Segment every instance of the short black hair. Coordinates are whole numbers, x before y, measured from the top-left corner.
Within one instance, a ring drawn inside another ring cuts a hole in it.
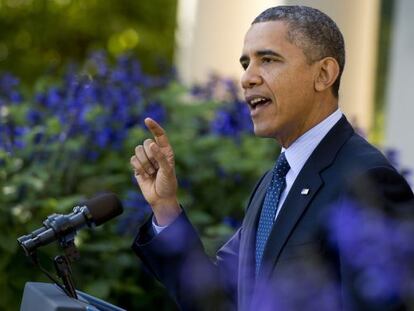
[[[335,22],[328,16],[324,13],[314,8],[303,6],[278,6],[267,9],[255,18],[252,24],[270,21],[282,21],[287,23],[288,27],[287,39],[292,43],[302,49],[309,63],[312,63],[325,57],[332,57],[337,60],[340,69],[339,74],[332,87],[334,96],[338,97],[341,76],[345,65],[345,46],[343,36]]]

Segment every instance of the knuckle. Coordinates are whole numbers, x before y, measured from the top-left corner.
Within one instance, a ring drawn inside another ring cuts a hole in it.
[[[159,149],[158,145],[154,142],[149,145],[149,149],[154,152],[157,152]]]
[[[144,151],[146,156],[149,158],[150,157],[152,157],[152,151],[148,144],[146,145],[145,146]]]
[[[135,167],[137,163],[136,162],[136,158],[134,155],[132,158],[131,156],[130,163],[133,167]]]
[[[145,168],[144,169],[148,170],[146,169],[148,169],[152,166],[150,162],[148,161],[147,161],[141,165]]]
[[[144,145],[150,145],[153,141],[153,140],[149,138],[144,141]]]
[[[141,174],[143,173],[143,169],[141,165],[137,164],[139,165],[134,166],[134,169]]]

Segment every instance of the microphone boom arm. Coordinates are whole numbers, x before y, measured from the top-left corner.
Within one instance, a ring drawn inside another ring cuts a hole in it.
[[[18,238],[18,242],[24,250],[27,256],[29,256],[39,247],[48,244],[56,239],[57,236],[61,240],[67,239],[67,235],[76,234],[76,231],[85,225],[85,223],[90,227],[94,226],[92,217],[87,207],[85,206],[76,206],[71,214],[67,215],[59,214],[53,214],[47,217],[47,218],[43,223],[44,226],[27,235]],[[59,242],[63,244],[63,241]]]

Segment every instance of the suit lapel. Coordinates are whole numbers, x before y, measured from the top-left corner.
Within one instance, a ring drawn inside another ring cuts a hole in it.
[[[272,272],[274,266],[277,262],[282,250],[298,221],[307,208],[314,197],[324,184],[320,174],[324,169],[330,166],[333,162],[337,153],[343,144],[347,141],[354,131],[344,116],[343,116],[320,143],[307,161],[293,184],[272,230],[263,255],[263,267],[269,267],[266,269],[262,269],[259,273],[259,278],[264,277]],[[302,189],[309,189],[308,195],[301,195]],[[258,215],[256,213],[256,223]]]
[[[271,269],[262,269],[259,273],[259,278],[261,278],[267,273],[271,273],[273,267],[276,263],[283,248],[296,224],[309,205],[315,195],[323,185],[323,183],[319,175],[317,170],[304,168],[293,185],[276,220],[266,245],[263,256],[263,262],[262,267],[267,267]],[[305,188],[309,189],[309,195],[301,195],[301,190]]]

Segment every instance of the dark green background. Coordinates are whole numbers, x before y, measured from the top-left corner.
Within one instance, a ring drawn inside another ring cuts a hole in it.
[[[83,61],[90,52],[98,50],[107,50],[112,57],[129,51],[135,54],[141,61],[144,68],[148,71],[154,71],[159,61],[171,64],[173,55],[176,17],[176,0],[137,0],[133,1],[123,0],[118,1],[110,0],[0,0],[0,71],[9,71],[25,81],[32,82],[40,75],[62,70],[63,66],[69,62],[76,62]]]

